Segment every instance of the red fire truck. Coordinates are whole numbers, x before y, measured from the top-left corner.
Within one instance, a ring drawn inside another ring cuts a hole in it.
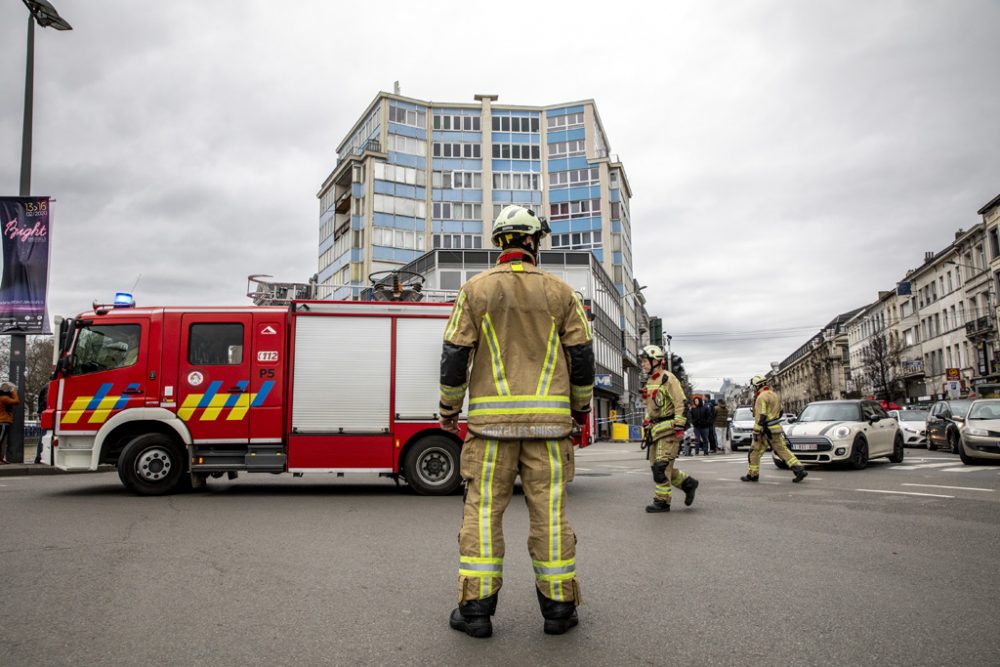
[[[114,464],[124,485],[138,494],[155,495],[204,484],[209,477],[235,476],[240,472],[287,473],[374,473],[407,482],[419,494],[449,494],[460,486],[459,461],[461,439],[440,429],[437,420],[439,366],[442,335],[451,310],[448,303],[385,301],[294,301],[286,306],[151,308],[102,306],[59,324],[56,378],[50,384],[48,409],[42,415],[42,427],[50,430],[53,464],[61,470],[96,470],[100,464]],[[589,428],[577,440],[589,443]]]

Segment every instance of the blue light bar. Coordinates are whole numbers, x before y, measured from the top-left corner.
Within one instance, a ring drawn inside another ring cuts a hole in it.
[[[127,308],[134,307],[135,303],[132,293],[120,292],[115,293],[114,306],[116,308]]]

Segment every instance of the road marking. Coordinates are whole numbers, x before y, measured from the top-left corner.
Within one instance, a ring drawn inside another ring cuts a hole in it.
[[[947,498],[953,498],[956,496],[947,495],[911,492],[884,490],[862,489],[855,489],[856,492],[862,492],[892,494],[902,495],[921,496]]]
[[[890,470],[912,470],[936,468],[941,468],[955,465],[954,462],[946,462],[944,463],[935,463],[911,465],[895,465],[890,468]]]
[[[963,473],[976,472],[980,472],[983,470],[977,468],[971,467],[967,467],[963,466],[961,467],[945,468],[940,471],[945,472],[958,472]]]
[[[993,492],[995,489],[990,489],[973,487],[953,486],[911,483],[902,483],[903,486],[925,487],[947,489],[964,490],[988,492]]]

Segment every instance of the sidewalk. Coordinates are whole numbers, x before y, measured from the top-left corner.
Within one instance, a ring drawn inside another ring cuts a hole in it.
[[[77,474],[95,472],[105,472],[114,470],[114,466],[108,465],[101,465],[97,471],[63,471],[49,465],[33,463],[36,452],[36,448],[33,442],[29,448],[25,442],[24,463],[16,463],[0,464],[0,477],[21,476],[58,475]]]

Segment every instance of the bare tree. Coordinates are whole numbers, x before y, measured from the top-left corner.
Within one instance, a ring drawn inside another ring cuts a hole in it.
[[[22,399],[25,403],[25,415],[32,415],[37,418],[37,397],[43,386],[48,382],[51,377],[54,339],[48,336],[36,336],[28,340],[25,386],[26,397]]]
[[[832,364],[829,354],[823,345],[809,356],[808,366],[812,382],[807,392],[807,402],[832,399]]]
[[[884,330],[873,335],[868,343],[862,351],[862,375],[873,388],[876,397],[890,402],[899,394],[898,385],[900,380],[901,358],[902,347],[897,340],[890,338]]]

